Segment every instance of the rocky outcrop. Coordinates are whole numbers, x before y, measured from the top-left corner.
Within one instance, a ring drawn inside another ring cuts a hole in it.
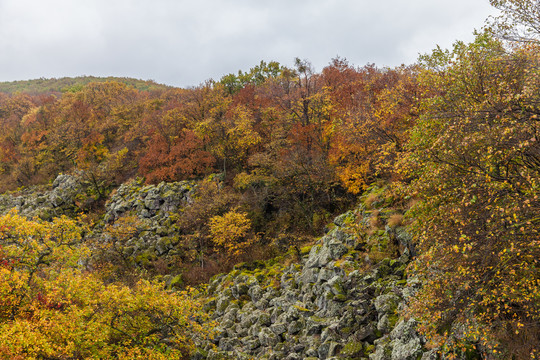
[[[135,180],[123,184],[114,192],[105,206],[106,211],[103,219],[103,223],[94,229],[94,235],[99,243],[109,243],[130,266],[139,266],[151,268],[158,259],[165,264],[181,250],[177,245],[179,232],[174,217],[183,207],[192,202],[192,197],[195,186],[192,182],[187,181],[168,183],[163,182],[157,185],[143,185],[141,180]],[[125,229],[131,227],[136,230],[130,232],[126,231],[120,238],[117,231],[110,230],[116,228]]]
[[[59,174],[50,187],[32,188],[23,190],[17,195],[6,194],[0,195],[0,213],[5,213],[13,209],[17,210],[19,214],[30,218],[34,217],[38,217],[44,220],[50,220],[54,217],[58,217],[62,215],[73,215],[80,211],[79,202],[85,193],[85,189],[79,176],[73,175]]]
[[[424,340],[417,333],[415,320],[401,316],[408,299],[420,286],[419,282],[407,277],[406,268],[410,258],[415,252],[411,238],[402,226],[390,223],[391,211],[378,204],[376,209],[368,210],[363,206],[337,217],[317,244],[290,252],[289,262],[274,261],[237,265],[232,272],[214,277],[208,287],[206,309],[217,323],[217,333],[213,343],[204,344],[193,359],[348,359],[393,360],[432,359],[434,354],[423,349]],[[190,182],[162,183],[155,185],[143,185],[141,181],[135,180],[119,186],[106,204],[103,221],[92,230],[97,243],[114,244],[113,248],[121,253],[121,258],[136,266],[151,267],[153,262],[174,259],[180,249],[175,217],[183,208],[191,203],[195,185]],[[78,213],[80,200],[86,196],[84,185],[77,176],[60,175],[49,188],[29,190],[17,195],[0,195],[0,213],[16,208],[22,215],[47,219],[60,215]],[[392,259],[382,259],[369,249],[396,256]],[[173,286],[179,275],[171,274],[165,280],[169,286]],[[116,228],[123,230],[132,225],[136,232],[110,231]]]
[[[231,273],[215,277],[210,283],[207,291],[210,298],[207,307],[218,324],[214,347],[208,344],[204,350],[195,355],[194,359],[329,359],[385,359],[398,360],[419,359],[423,353],[423,339],[416,333],[414,320],[409,320],[399,317],[407,298],[419,285],[406,277],[405,271],[409,258],[409,249],[405,247],[399,259],[383,259],[369,271],[365,271],[367,261],[359,250],[367,245],[360,241],[350,225],[357,219],[368,223],[370,214],[362,209],[335,218],[333,229],[324,236],[316,246],[300,250],[300,261],[286,266],[277,264],[271,265],[259,263],[252,266],[239,266]],[[386,239],[394,236],[397,229],[388,227],[376,235]]]
[[[190,202],[195,186],[193,182],[185,181],[168,183],[162,182],[157,185],[143,185],[141,180],[134,180],[127,183],[123,184],[115,191],[106,204],[106,212],[104,220],[109,223],[113,222],[122,216],[128,213],[138,216],[141,219],[148,219],[156,223],[162,223],[164,219],[168,218],[171,212],[176,212],[181,208]]]

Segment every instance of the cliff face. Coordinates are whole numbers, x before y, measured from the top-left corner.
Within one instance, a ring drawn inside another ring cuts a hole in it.
[[[403,227],[384,226],[384,230],[364,237],[371,237],[371,243],[378,238],[380,247],[392,240],[403,250],[398,258],[381,260],[369,270],[364,270],[369,259],[362,257],[360,250],[368,245],[353,229],[353,224],[359,220],[367,224],[372,214],[361,207],[335,219],[331,230],[310,249],[304,248],[297,254],[300,261],[289,265],[272,264],[239,265],[231,273],[217,276],[209,284],[207,294],[210,298],[207,307],[218,325],[218,335],[215,339],[216,349],[210,346],[196,355],[195,359],[322,359],[431,359],[433,354],[423,349],[423,339],[415,332],[415,320],[405,318],[400,315],[408,299],[420,285],[413,279],[407,279],[406,270],[410,254],[410,240]]]

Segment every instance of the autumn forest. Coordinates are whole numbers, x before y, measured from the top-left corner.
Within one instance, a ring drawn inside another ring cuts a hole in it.
[[[186,90],[127,78],[46,79],[0,84],[0,209],[0,359],[187,359],[215,335],[211,314],[204,310],[204,287],[214,275],[232,270],[239,263],[282,261],[290,263],[302,255],[301,248],[315,244],[333,218],[354,207],[376,188],[394,214],[393,221],[406,227],[415,242],[407,273],[423,283],[401,316],[415,317],[426,348],[437,349],[439,359],[535,359],[540,357],[540,99],[539,2],[532,0],[491,0],[503,15],[478,32],[472,43],[456,42],[450,50],[438,48],[420,58],[416,64],[384,69],[371,64],[359,67],[338,56],[317,73],[308,60],[296,58],[292,67],[269,61]],[[153,231],[134,213],[118,208],[113,219],[106,212],[123,183],[142,190],[177,182],[185,189],[187,202],[166,215],[170,250],[162,255],[125,256],[129,240]],[[61,213],[26,216],[3,205],[9,199],[53,190],[59,173],[76,177],[81,184],[70,208]],[[404,247],[372,245],[357,246],[366,270],[403,253]]]

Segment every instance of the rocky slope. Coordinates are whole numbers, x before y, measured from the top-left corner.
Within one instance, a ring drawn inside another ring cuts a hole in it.
[[[50,187],[37,187],[25,189],[15,194],[4,194],[0,195],[0,213],[5,213],[14,209],[20,214],[29,218],[38,217],[44,220],[50,220],[54,217],[58,217],[62,215],[73,215],[80,211],[79,202],[81,196],[85,194],[85,188],[79,176],[60,174],[54,181]]]
[[[166,262],[168,258],[176,256],[181,250],[178,245],[178,229],[172,215],[177,213],[191,202],[195,186],[192,182],[187,181],[168,183],[163,182],[157,185],[144,185],[142,181],[134,180],[120,186],[112,195],[105,205],[105,212],[102,223],[94,228],[94,236],[100,244],[111,244],[123,259],[133,264],[148,268],[158,259]],[[118,237],[118,232],[110,229],[130,227],[135,230],[131,232],[124,232],[123,236]],[[166,280],[170,283],[172,277],[168,276]]]
[[[207,307],[218,325],[218,335],[215,339],[215,348],[208,344],[206,350],[198,353],[195,359],[329,359],[363,359],[380,360],[431,359],[434,355],[423,348],[423,340],[415,331],[415,320],[402,317],[401,313],[408,299],[420,285],[413,279],[407,279],[406,270],[410,255],[410,239],[402,227],[383,226],[381,230],[360,237],[355,230],[359,221],[367,226],[374,213],[361,207],[336,218],[330,231],[314,247],[301,249],[298,254],[300,261],[286,266],[282,264],[262,263],[238,265],[231,273],[217,276],[209,284],[206,295],[210,297]],[[388,247],[394,243],[403,249],[399,257],[395,259],[384,259],[365,271],[370,260],[362,256],[364,248],[369,246]]]
[[[170,257],[176,256],[178,251],[178,230],[171,216],[190,203],[195,187],[194,183],[188,181],[168,183],[163,182],[157,185],[144,185],[141,180],[133,180],[118,187],[111,195],[105,205],[105,212],[86,239],[94,242],[96,249],[115,249],[107,253],[125,262],[125,267],[138,266],[150,268],[157,259],[165,261]],[[85,211],[85,202],[89,200],[89,186],[80,176],[60,174],[50,186],[33,187],[22,190],[16,193],[0,195],[0,215],[14,210],[21,215],[30,218],[36,217],[47,220],[64,215],[76,217]],[[175,277],[168,275],[165,279],[170,286]],[[128,227],[132,227],[134,231],[122,231]]]
[[[356,209],[337,217],[317,244],[300,249],[294,248],[283,258],[270,261],[237,265],[232,272],[214,277],[208,286],[206,310],[211,313],[216,325],[217,335],[213,343],[204,344],[193,359],[351,359],[390,360],[434,359],[434,353],[423,349],[424,340],[416,333],[414,320],[403,317],[403,311],[409,298],[420,285],[415,279],[407,277],[406,268],[410,259],[414,254],[410,237],[403,227],[390,221],[394,211],[389,209],[381,202],[364,203]],[[101,243],[114,242],[123,257],[143,266],[156,259],[175,255],[177,232],[171,215],[191,202],[195,185],[189,182],[167,183],[145,186],[139,181],[133,181],[120,186],[107,201],[103,221],[95,227],[92,236]],[[20,195],[0,195],[0,213],[15,207],[21,214],[30,217],[36,216],[46,219],[65,214],[75,214],[79,209],[79,199],[84,192],[84,186],[76,176],[60,175],[50,187],[24,191]],[[114,238],[110,229],[127,225],[121,220],[129,217],[135,220],[138,230],[122,239]],[[165,278],[170,287],[174,277]],[[381,254],[396,256],[383,259]]]

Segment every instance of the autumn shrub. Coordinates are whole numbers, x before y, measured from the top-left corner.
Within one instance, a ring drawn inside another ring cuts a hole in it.
[[[60,358],[159,359],[188,358],[197,341],[209,336],[212,325],[200,311],[201,305],[187,292],[174,293],[164,290],[163,284],[141,280],[132,286],[111,282],[104,282],[97,272],[88,272],[85,265],[88,261],[89,251],[82,241],[83,228],[74,221],[64,217],[48,222],[26,219],[13,212],[0,217],[0,241],[6,266],[0,266],[0,293],[2,300],[0,307],[0,354],[4,359],[21,357],[27,359]]]
[[[44,279],[37,294],[26,294],[34,297],[26,304],[32,311],[1,323],[0,345],[11,350],[6,355],[24,355],[27,359],[76,357],[81,358],[134,358],[141,359],[154,358],[158,359],[187,358],[195,348],[195,340],[208,336],[208,323],[201,325],[206,319],[200,312],[200,304],[193,301],[188,293],[173,293],[164,291],[161,284],[140,281],[133,287],[114,284],[105,285],[94,276],[77,272],[63,271],[54,278]]]
[[[387,225],[392,228],[402,225],[403,221],[403,215],[398,213],[397,213],[390,215],[390,216],[387,221]]]
[[[210,240],[217,246],[225,249],[228,254],[233,257],[237,257],[248,249],[253,243],[256,240],[251,232],[251,222],[245,213],[234,209],[220,216],[211,217],[209,224]]]
[[[380,218],[380,214],[378,210],[373,210],[369,218],[369,223],[368,234],[371,234],[379,230],[382,224]]]
[[[192,203],[181,210],[176,219],[176,223],[179,229],[181,245],[184,249],[186,253],[191,254],[191,260],[199,263],[200,267],[204,267],[205,258],[211,251],[212,245],[209,241],[209,222],[212,217],[216,216],[220,216],[239,204],[239,194],[235,193],[232,189],[224,185],[219,175],[212,175],[199,182]]]
[[[375,204],[379,202],[380,202],[380,194],[373,193],[369,193],[365,199],[364,202],[365,206],[369,209],[371,209],[373,206]]]

